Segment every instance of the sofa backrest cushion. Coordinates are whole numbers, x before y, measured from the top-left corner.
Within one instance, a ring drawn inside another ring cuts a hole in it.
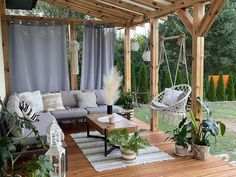
[[[50,111],[54,110],[65,109],[65,108],[62,101],[61,93],[46,93],[48,94],[44,94],[42,95],[44,108],[45,111]]]
[[[95,92],[96,96],[96,102],[98,105],[102,105],[106,104],[105,101],[104,94],[104,90],[98,90]]]
[[[77,107],[78,105],[76,95],[82,91],[78,90],[74,90],[72,91],[61,91],[62,100],[64,107],[68,107],[70,108]]]
[[[85,108],[94,107],[98,107],[96,103],[96,97],[95,92],[81,92],[77,94],[78,102],[78,107]]]
[[[18,94],[20,98],[21,99],[25,101],[27,103],[32,107],[33,111],[37,113],[38,112],[42,112],[44,110],[42,98],[41,93],[38,89],[38,91],[30,92],[25,92]]]

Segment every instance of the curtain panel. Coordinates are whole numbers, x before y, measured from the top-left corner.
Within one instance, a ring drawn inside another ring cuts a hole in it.
[[[51,25],[47,24],[42,25],[37,22],[27,22],[15,21],[10,23],[9,27],[10,51],[10,76],[11,92],[19,92],[39,90],[43,92],[65,90],[69,90],[69,78],[67,58],[66,33],[66,25]]]
[[[83,44],[82,65],[81,78],[80,89],[83,90],[87,90],[100,89],[102,88],[103,76],[106,75],[113,66],[114,62],[114,49],[115,29],[113,28],[109,28],[98,26],[100,27],[94,26],[86,26],[84,27],[83,38]]]

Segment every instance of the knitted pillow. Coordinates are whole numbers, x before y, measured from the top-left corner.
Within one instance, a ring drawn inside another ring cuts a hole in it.
[[[30,120],[28,121],[34,122],[39,121],[38,117],[34,112],[30,106],[25,101],[21,100],[20,103],[19,108],[20,108],[25,119]]]

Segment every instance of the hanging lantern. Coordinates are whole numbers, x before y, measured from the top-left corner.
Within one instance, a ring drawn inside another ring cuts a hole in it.
[[[54,119],[53,122],[48,126],[46,130],[47,139],[47,143],[50,147],[53,143],[54,144],[62,145],[62,141],[61,143],[62,138],[62,134],[63,134],[61,129],[58,124]]]
[[[131,45],[131,51],[138,51],[139,49],[139,43],[137,42],[132,42]]]
[[[48,157],[49,157],[50,161],[53,166],[53,170],[50,173],[50,177],[64,177],[66,176],[65,155],[65,149],[59,145],[57,144],[52,144],[49,149],[46,153],[45,155]]]
[[[144,61],[150,61],[150,50],[146,50],[148,51],[144,51],[142,55],[143,62]]]
[[[78,59],[79,43],[75,40],[74,40],[70,42],[71,53],[72,59],[71,66],[71,70],[72,74],[79,74],[79,66]]]

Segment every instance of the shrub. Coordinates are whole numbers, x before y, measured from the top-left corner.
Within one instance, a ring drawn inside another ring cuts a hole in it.
[[[168,88],[172,86],[170,77],[168,71],[166,71],[164,77],[163,86],[163,90],[166,88]]]
[[[218,76],[219,76],[217,90],[217,100],[222,101],[226,100],[225,99],[225,90],[223,78],[223,74],[221,71]]]
[[[131,89],[132,91],[136,91],[136,76],[135,65],[133,61],[131,63]]]
[[[226,89],[227,95],[227,100],[229,101],[233,101],[235,98],[235,93],[234,82],[233,77],[231,72],[229,75],[227,86],[227,91]]]
[[[140,65],[139,76],[139,92],[140,92],[143,94],[139,94],[138,97],[140,103],[146,103],[148,102],[148,77],[147,68],[145,64],[146,63],[142,63],[141,67]],[[146,92],[147,94],[145,94]]]
[[[176,84],[175,85],[183,84],[183,82],[182,73],[180,69],[178,69],[177,74],[176,80]]]
[[[207,97],[209,101],[216,101],[217,100],[215,86],[214,85],[214,81],[212,76],[211,76],[208,87],[207,93]]]

